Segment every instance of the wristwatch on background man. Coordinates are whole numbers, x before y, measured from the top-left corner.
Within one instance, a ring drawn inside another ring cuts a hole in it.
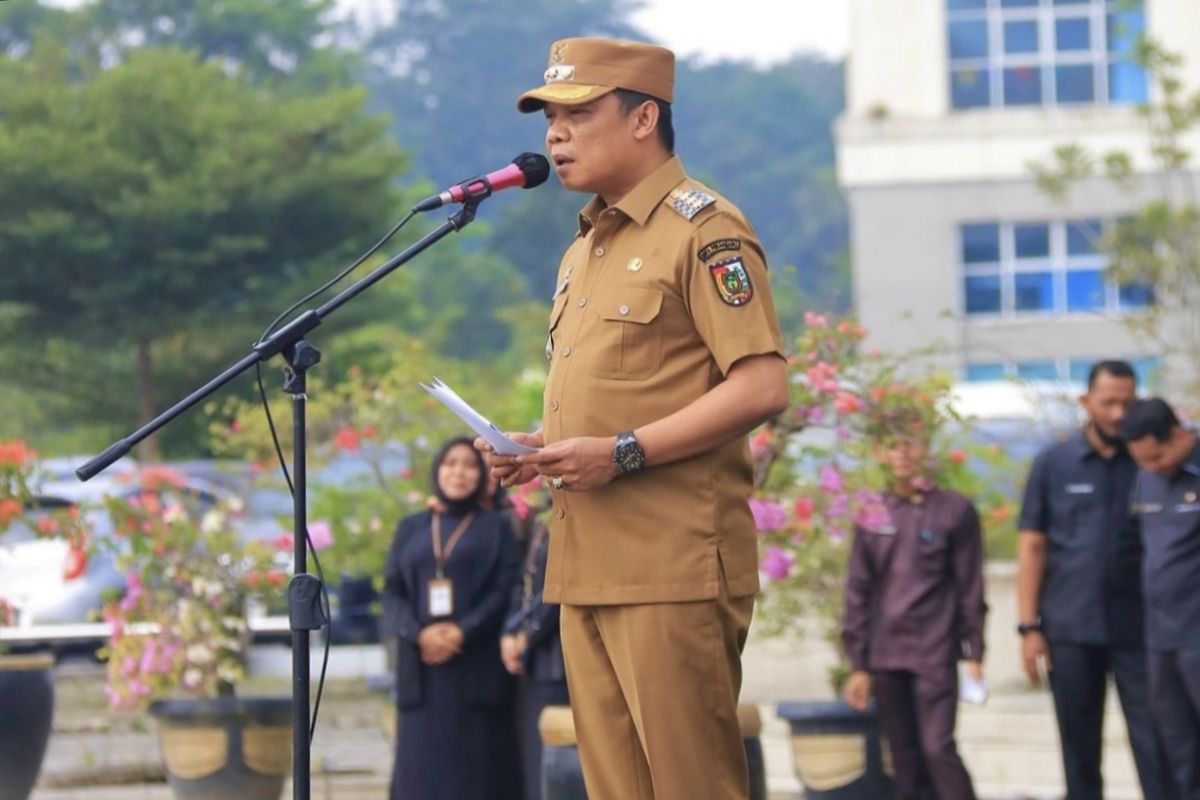
[[[1042,633],[1042,624],[1040,618],[1030,623],[1022,622],[1017,625],[1017,631],[1020,637],[1032,632]]]
[[[632,430],[618,434],[613,453],[613,461],[623,475],[641,470],[645,464],[645,453]]]

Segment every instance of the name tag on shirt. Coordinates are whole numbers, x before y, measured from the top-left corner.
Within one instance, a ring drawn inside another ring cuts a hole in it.
[[[1070,484],[1066,486],[1066,493],[1072,495],[1089,495],[1095,493],[1095,488],[1093,484],[1086,484],[1081,483],[1077,484]]]
[[[1176,513],[1191,513],[1200,512],[1200,502],[1192,502],[1188,503],[1181,503],[1176,505],[1173,510]]]
[[[1161,513],[1163,510],[1163,505],[1156,503],[1136,503],[1136,502],[1131,505],[1132,512],[1136,514],[1144,514]]]
[[[897,532],[897,528],[893,525],[884,525],[876,529],[870,531],[872,534],[884,536],[894,536]]]

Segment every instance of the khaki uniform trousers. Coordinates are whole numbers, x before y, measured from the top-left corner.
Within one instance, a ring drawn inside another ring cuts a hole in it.
[[[564,656],[579,753],[589,800],[745,800],[748,796],[748,774],[743,741],[736,712],[742,677],[741,658],[752,614],[754,596],[728,598],[723,579],[720,598],[705,601],[614,606],[562,606],[560,621]]]

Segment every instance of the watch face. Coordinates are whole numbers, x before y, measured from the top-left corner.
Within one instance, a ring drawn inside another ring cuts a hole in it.
[[[631,437],[622,439],[617,446],[614,459],[622,472],[630,472],[641,468],[644,464],[644,453],[639,443]]]

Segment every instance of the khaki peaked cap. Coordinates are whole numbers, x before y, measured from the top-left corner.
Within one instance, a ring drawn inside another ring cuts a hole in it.
[[[569,38],[557,41],[551,46],[543,86],[525,92],[518,98],[517,107],[523,114],[540,110],[548,102],[570,105],[580,105],[599,98],[617,89],[631,90],[671,103],[673,99],[675,57],[672,51],[662,47],[631,41],[603,38]]]

